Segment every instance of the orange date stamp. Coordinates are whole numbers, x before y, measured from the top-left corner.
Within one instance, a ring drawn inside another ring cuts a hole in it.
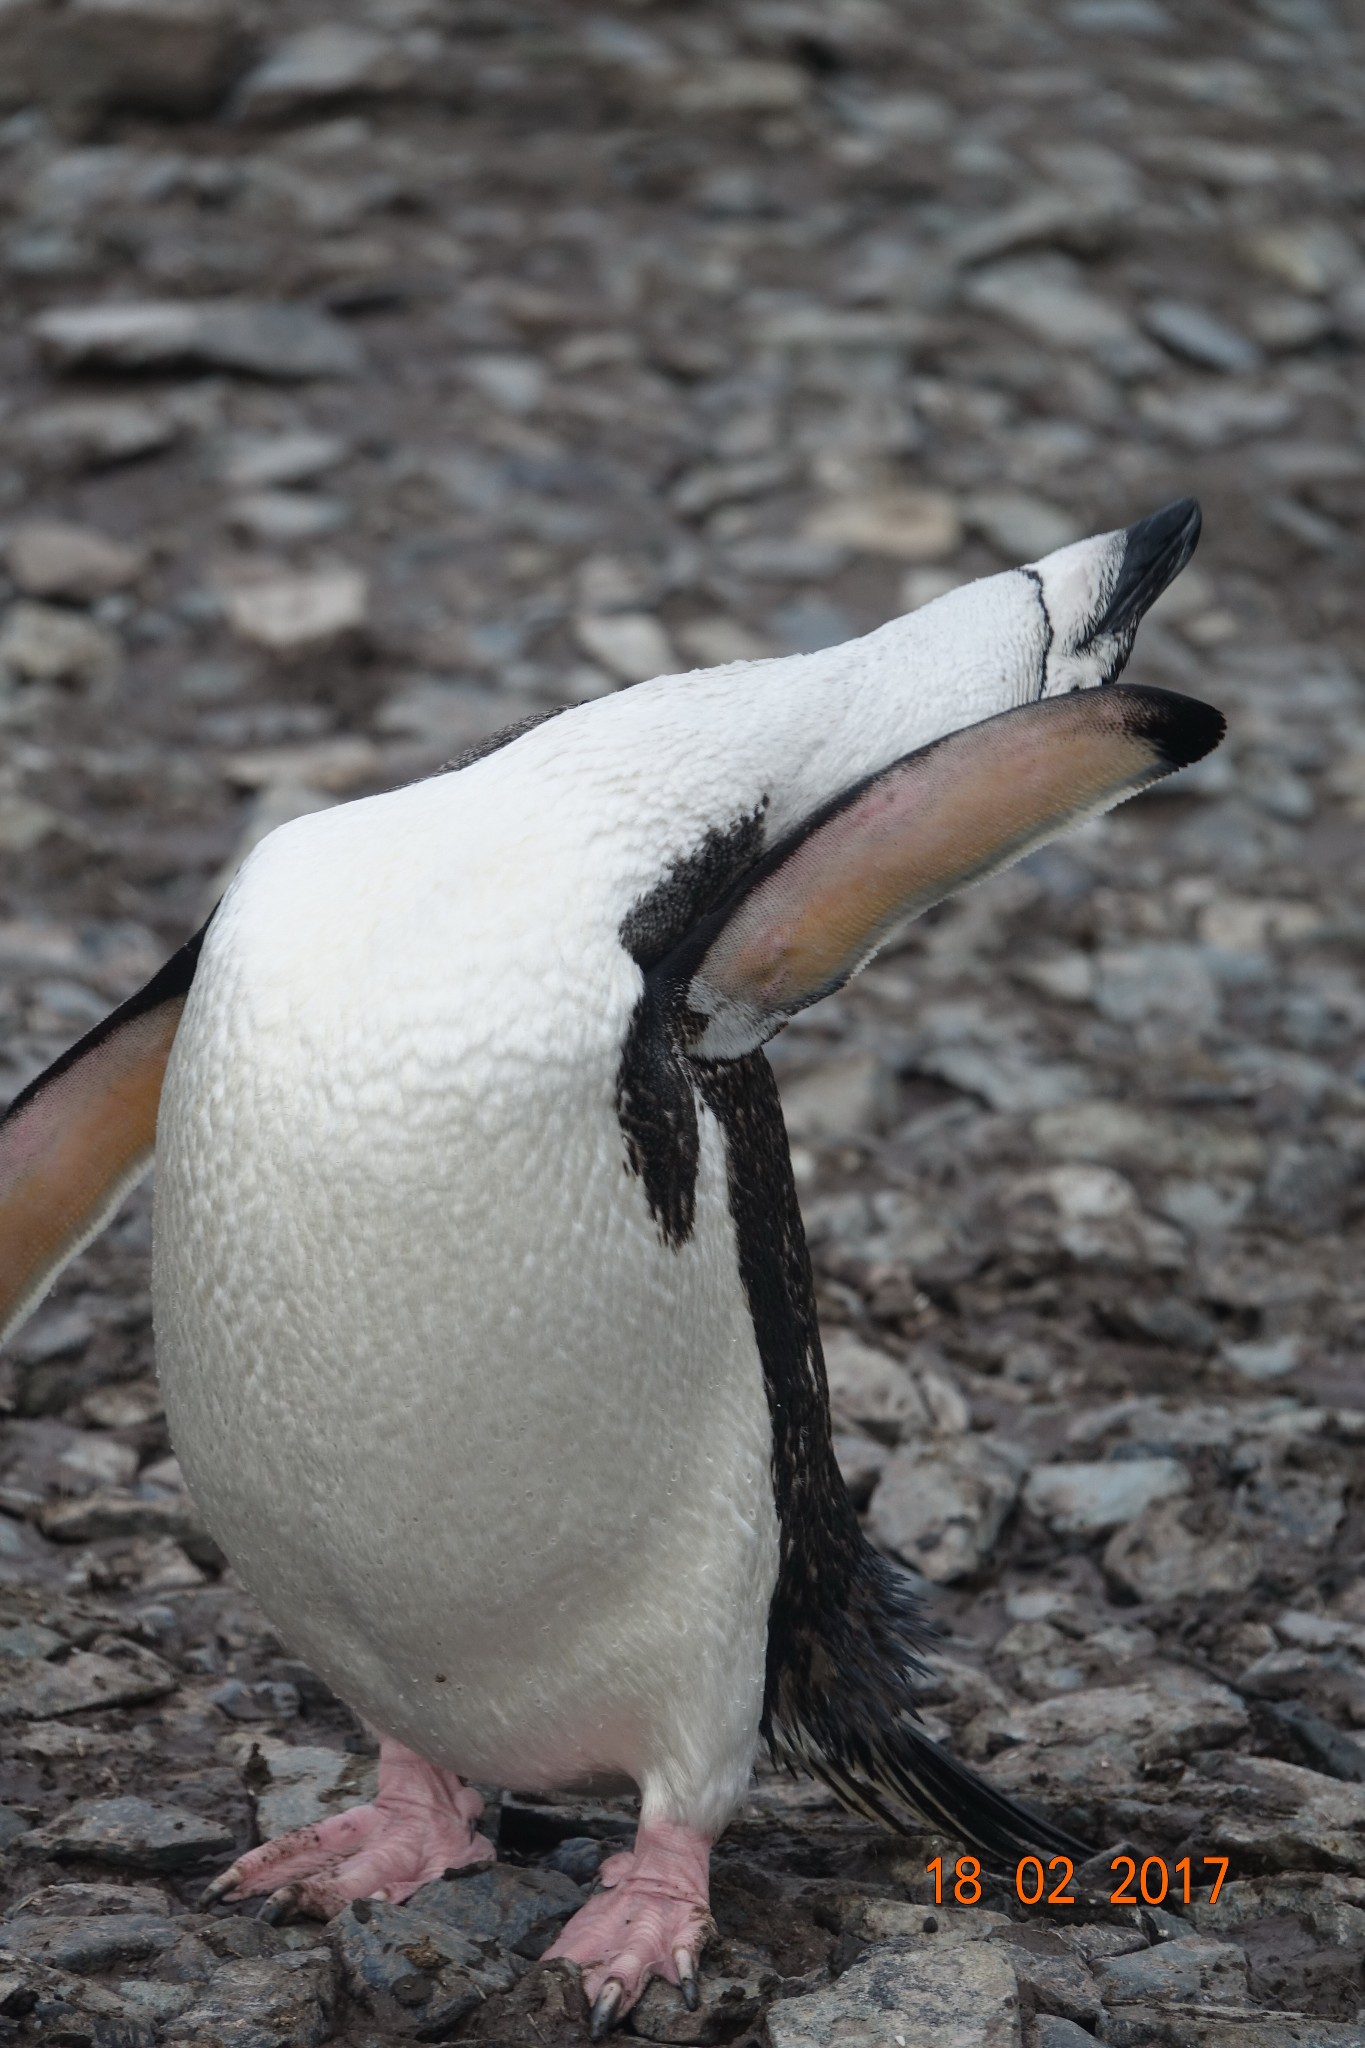
[[[1205,1883],[1209,1885],[1208,1903],[1215,1904],[1228,1873],[1230,1858],[1209,1855],[1200,1859],[1205,1870],[1211,1865],[1215,1875],[1196,1877],[1194,1859],[1186,1855],[1171,1866],[1161,1857],[1149,1856],[1142,1860],[1120,1853],[1109,1865],[1116,1878],[1107,1903],[1114,1905],[1160,1905],[1171,1895],[1188,1905]],[[1046,1861],[1030,1854],[1016,1864],[1014,1884],[1017,1898],[1024,1906],[1065,1906],[1080,1903],[1070,1889],[1076,1871],[1073,1860],[1061,1854]],[[958,1858],[946,1880],[943,1857],[936,1858],[925,1867],[934,1882],[934,1905],[945,1903],[945,1884],[952,1902],[967,1906],[979,1904],[983,1893],[980,1859],[966,1854]]]

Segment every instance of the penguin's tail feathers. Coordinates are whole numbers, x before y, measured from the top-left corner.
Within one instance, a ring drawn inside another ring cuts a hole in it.
[[[930,1738],[917,1717],[916,1691],[926,1674],[922,1655],[934,1639],[908,1575],[869,1546],[854,1524],[842,1597],[780,1612],[780,1598],[770,1623],[768,1689],[763,1731],[775,1762],[821,1778],[848,1809],[891,1830],[907,1834],[925,1823],[958,1836],[1005,1867],[1033,1852],[1086,1860],[1093,1848],[1049,1819],[1017,1803]]]
[[[1009,1798],[967,1765],[953,1758],[907,1714],[867,1742],[845,1739],[833,1755],[803,1730],[783,1730],[773,1745],[775,1759],[819,1777],[848,1809],[890,1830],[906,1834],[925,1823],[959,1837],[999,1864],[1011,1865],[1024,1855],[1040,1852],[1084,1861],[1094,1849],[1056,1823]]]

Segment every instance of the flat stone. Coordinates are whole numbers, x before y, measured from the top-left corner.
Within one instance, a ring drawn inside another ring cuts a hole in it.
[[[516,415],[530,414],[539,407],[545,394],[546,378],[544,367],[537,358],[521,353],[489,352],[466,356],[461,365],[463,373],[485,399],[501,410]]]
[[[242,1736],[237,1754],[253,1793],[258,1832],[264,1840],[273,1840],[286,1833],[329,1818],[341,1810],[374,1798],[378,1786],[376,1759],[312,1744],[292,1744],[266,1736]]]
[[[186,1809],[128,1796],[109,1800],[79,1802],[58,1819],[30,1833],[24,1846],[60,1860],[89,1860],[149,1871],[175,1871],[227,1853],[234,1847],[231,1831]]]
[[[232,755],[223,763],[225,776],[240,787],[258,789],[280,784],[299,784],[339,794],[379,775],[383,758],[374,743],[360,735],[340,735],[313,742]]]
[[[676,657],[662,624],[650,613],[625,611],[599,615],[582,615],[574,620],[574,635],[583,652],[623,683],[637,683],[676,669]]]
[[[1024,1488],[1024,1504],[1060,1535],[1089,1535],[1105,1532],[1129,1522],[1155,1502],[1186,1493],[1190,1485],[1189,1474],[1179,1461],[1169,1456],[1071,1464],[1061,1463],[1034,1468]]]
[[[1332,291],[1356,275],[1362,266],[1359,246],[1340,224],[1326,219],[1309,219],[1302,222],[1268,225],[1247,231],[1239,241],[1243,256],[1263,274],[1295,291],[1322,296]]]
[[[312,493],[283,490],[268,490],[247,493],[231,501],[227,515],[229,524],[247,539],[266,545],[287,545],[324,536],[339,530],[349,519],[348,509],[341,501]]]
[[[931,1450],[908,1443],[892,1454],[874,1495],[869,1513],[869,1530],[875,1542],[936,1583],[949,1583],[976,1572],[992,1548],[1019,1491],[1019,1475],[1008,1460],[980,1437],[953,1438]]]
[[[1093,352],[1132,368],[1154,367],[1159,352],[1140,335],[1124,310],[1083,283],[1076,267],[1063,258],[1019,258],[982,268],[964,286],[964,298],[973,306],[1010,322],[1040,344],[1069,351]]]
[[[1126,1955],[1096,1959],[1092,1967],[1106,2005],[1127,2005],[1152,2001],[1158,2003],[1245,2006],[1248,1998],[1246,1954],[1239,1946],[1210,1937],[1191,1935]]]
[[[784,1121],[791,1139],[803,1142],[836,1140],[883,1126],[897,1106],[897,1091],[894,1073],[874,1051],[851,1051],[783,1080],[781,1091]]]
[[[1274,1871],[1313,1868],[1365,1874],[1365,1783],[1353,1783],[1266,1757],[1237,1757],[1229,1760],[1221,1775],[1224,1780],[1245,1788],[1246,1804],[1222,1804],[1208,1816],[1209,1847],[1233,1855],[1236,1867]]]
[[[567,1919],[585,1902],[583,1890],[563,1873],[495,1864],[429,1883],[411,1896],[406,1905],[477,1944],[495,1943],[511,1952],[537,1958]]]
[[[1303,1361],[1303,1344],[1300,1338],[1292,1334],[1277,1339],[1251,1340],[1221,1346],[1220,1357],[1241,1377],[1254,1382],[1282,1378],[1295,1370]]]
[[[1041,1149],[1054,1157],[1145,1166],[1207,1174],[1260,1174],[1265,1164],[1265,1143],[1256,1131],[1189,1116],[1177,1118],[1153,1109],[1141,1110],[1119,1102],[1092,1100],[1047,1109],[1033,1119],[1032,1132]]]
[[[813,542],[915,563],[937,561],[956,552],[963,541],[963,525],[955,500],[945,492],[909,489],[835,500],[818,509],[806,524],[804,537]]]
[[[868,1429],[893,1442],[929,1431],[929,1411],[914,1377],[902,1362],[860,1340],[848,1330],[833,1330],[825,1338],[824,1351],[832,1414],[836,1428]]]
[[[1243,373],[1255,370],[1261,364],[1261,351],[1246,336],[1204,308],[1176,299],[1161,297],[1149,300],[1143,310],[1143,324],[1151,335],[1174,353],[1203,367],[1226,373]]]
[[[509,724],[507,696],[476,684],[448,682],[434,677],[417,677],[388,697],[376,713],[374,724],[383,733],[404,736],[445,751],[450,758],[504,730]]]
[[[335,435],[308,429],[299,429],[270,434],[240,434],[227,443],[222,455],[221,470],[224,481],[236,490],[253,491],[281,488],[310,481],[344,461],[348,450],[347,443]]]
[[[985,1771],[995,1785],[1023,1796],[1073,1797],[1078,1790],[1113,1796],[1132,1785],[1149,1766],[1236,1739],[1248,1727],[1245,1707],[1232,1691],[1176,1667],[1158,1667],[1140,1684],[1073,1689],[1027,1706],[985,1710],[971,1725],[963,1743],[970,1754],[990,1758]]]
[[[49,1962],[55,1967],[85,1973],[97,1973],[148,1960],[175,1946],[183,1930],[166,1917],[134,1912],[85,1917],[8,1915],[0,1929],[0,1946]]]
[[[1072,515],[1045,500],[1028,493],[1009,490],[990,490],[974,493],[965,500],[963,511],[966,524],[978,533],[1010,561],[1032,561],[1081,538],[1082,530]]]
[[[70,0],[65,8],[47,4],[47,0],[11,0],[0,12],[0,105],[34,101],[66,112],[125,107],[179,116],[207,112],[221,99],[237,72],[244,39],[239,11],[226,0]]]
[[[209,2041],[225,2048],[308,2048],[320,2048],[332,2038],[336,2009],[336,1965],[330,1950],[321,1946],[267,1958],[238,1958],[220,1965],[193,2005],[172,2022],[160,2038],[166,2043],[184,2044],[184,2048],[204,2048]]]
[[[111,674],[119,662],[119,645],[110,635],[83,617],[60,608],[24,599],[10,605],[0,620],[0,674],[7,670],[28,681],[50,683],[89,683]]]
[[[173,1498],[117,1492],[111,1489],[94,1492],[78,1500],[59,1502],[39,1514],[39,1525],[49,1540],[62,1543],[84,1543],[141,1536],[168,1537],[182,1546],[197,1562],[220,1567],[221,1557],[188,1495]]]
[[[149,1650],[129,1642],[118,1657],[77,1649],[62,1661],[0,1659],[0,1720],[40,1721],[70,1713],[135,1704],[160,1697],[175,1690],[178,1682],[173,1672]]]
[[[40,407],[3,424],[7,439],[38,466],[54,471],[76,472],[110,466],[154,454],[172,445],[183,431],[181,424],[165,407],[136,400],[97,400],[90,399]]]
[[[329,1925],[328,1934],[350,1989],[382,2019],[394,2023],[416,2013],[426,2038],[443,2038],[442,2030],[453,2032],[464,2017],[477,2010],[490,1992],[509,1989],[514,1975],[505,1964],[490,1959],[481,1946],[439,1911],[428,1911],[410,1899],[401,1906],[374,1900],[352,1901]],[[423,1893],[434,1893],[438,1886],[426,1886]]]
[[[721,616],[690,621],[676,628],[673,635],[679,645],[702,667],[721,666],[736,662],[770,658],[778,651],[772,641],[737,620]]]
[[[357,569],[337,568],[297,574],[280,573],[231,587],[224,594],[229,623],[244,640],[282,657],[318,651],[363,628],[368,614],[368,584],[364,573]]]
[[[329,22],[299,31],[277,44],[242,82],[234,99],[238,114],[259,120],[297,117],[336,99],[384,96],[409,86],[414,78],[414,62],[403,50],[381,34],[344,22]]]
[[[779,1976],[769,1957],[741,1942],[708,1945],[706,1964],[699,1977],[700,2004],[695,2012],[688,2012],[677,1989],[657,1978],[652,1981],[627,2021],[628,2031],[638,2039],[669,2044],[713,2044],[733,2041],[739,2032],[757,2021],[766,1995],[778,1987]]]
[[[882,1948],[844,1973],[836,1983],[803,1997],[779,2001],[769,2009],[766,2023],[773,2048],[867,2048],[977,2048],[1018,2048],[1022,2037],[1016,1978],[1005,1953],[984,1941],[945,1950]]]
[[[143,551],[113,541],[98,532],[62,521],[44,519],[24,521],[10,530],[6,554],[10,574],[24,595],[39,598],[59,597],[89,602],[134,583],[146,565]]]
[[[355,374],[361,366],[361,351],[350,332],[329,315],[301,304],[227,300],[120,302],[50,311],[37,317],[32,330],[48,360],[60,371],[106,370],[144,371],[186,367],[221,369],[286,381]]]

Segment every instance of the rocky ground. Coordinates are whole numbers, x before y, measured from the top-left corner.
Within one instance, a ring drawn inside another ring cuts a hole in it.
[[[277,821],[422,773],[511,719],[670,669],[836,642],[966,579],[1196,491],[1207,515],[1199,560],[1145,626],[1132,672],[1222,705],[1232,736],[1209,763],[946,909],[775,1045],[819,1278],[841,1455],[875,1538],[932,1581],[941,1630],[925,1712],[959,1751],[1105,1849],[1052,1907],[931,1836],[891,1841],[840,1815],[819,1789],[765,1775],[716,1857],[717,1945],[698,2017],[656,1987],[631,2023],[653,2041],[1243,2048],[1365,2044],[1365,1617],[1361,1235],[1365,797],[1364,47],[1350,0],[742,0],[590,8],[560,0],[300,0],[237,10],[226,0],[8,0],[0,9],[0,1095],[18,1088],[188,935],[244,848]],[[501,1797],[499,1870],[299,1927],[193,1902],[230,1850],[363,1794],[370,1744],[235,1586],[180,1484],[153,1378],[146,1195],[138,1195],[0,1362],[0,2039],[110,2048],[474,2039],[523,2047],[581,2039],[576,1983],[533,1963],[629,1823],[628,1807]]]

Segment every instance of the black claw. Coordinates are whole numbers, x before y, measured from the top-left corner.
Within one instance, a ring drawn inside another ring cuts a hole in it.
[[[235,1881],[234,1869],[230,1869],[212,1880],[204,1889],[198,1901],[198,1910],[206,1910],[223,1899],[232,1888]]]
[[[619,2008],[624,1998],[624,1988],[618,1980],[612,1979],[603,1986],[593,2005],[590,2022],[590,2039],[594,2042],[601,2042],[611,2029]]]
[[[281,1888],[267,1898],[257,1917],[268,1924],[277,1925],[290,1917],[297,1907],[301,1896],[300,1886],[289,1885]]]
[[[696,2012],[700,2004],[700,1991],[698,1982],[695,1976],[680,1978],[680,1987],[685,2006],[689,2012]]]

